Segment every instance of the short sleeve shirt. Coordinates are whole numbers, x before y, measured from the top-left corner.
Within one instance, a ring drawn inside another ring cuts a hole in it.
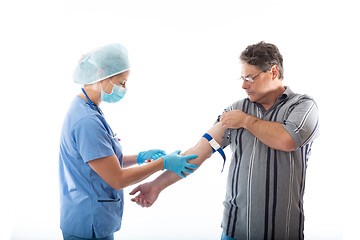
[[[270,148],[245,129],[227,129],[224,134],[223,143],[223,148],[229,145],[232,151],[232,159],[230,164],[222,225],[225,234],[236,239],[303,239],[304,216],[303,209],[303,198],[305,183],[306,168],[313,141],[319,135],[318,109],[314,100],[307,95],[295,94],[287,86],[285,92],[280,96],[272,107],[266,111],[261,105],[248,99],[241,100],[228,107],[225,111],[238,110],[267,121],[280,122],[294,140],[296,149],[290,153]]]
[[[88,164],[89,161],[113,155],[116,155],[121,166],[123,157],[121,145],[103,116],[101,110],[97,108],[92,109],[86,100],[76,97],[73,101],[63,123],[60,142],[59,163],[60,191],[60,202],[61,206],[60,221],[60,226],[63,231],[69,234],[84,238],[92,238],[94,232],[96,237],[100,238],[105,237],[120,229],[123,210],[123,190],[117,191],[105,182]]]

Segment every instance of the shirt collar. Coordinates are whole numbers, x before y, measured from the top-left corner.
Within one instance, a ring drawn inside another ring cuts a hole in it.
[[[291,87],[285,86],[284,85],[285,89],[285,90],[282,94],[278,99],[283,99],[288,98],[292,96],[294,94],[290,88]]]
[[[273,106],[272,106],[266,111],[261,104],[257,103],[256,104],[262,111],[263,113],[271,111],[279,104],[284,100],[290,97],[294,94],[288,86],[284,86],[285,90],[277,99]]]

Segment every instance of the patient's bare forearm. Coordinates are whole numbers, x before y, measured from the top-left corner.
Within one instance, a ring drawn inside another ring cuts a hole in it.
[[[201,138],[195,146],[185,151],[183,155],[194,155],[192,154],[198,155],[198,157],[187,161],[196,165],[201,166],[203,162],[211,156],[213,152],[211,147],[209,143],[205,138],[201,137]],[[173,184],[181,179],[176,173],[170,171],[166,171],[152,182],[155,184],[155,185],[160,191]],[[223,128],[221,123],[217,123],[210,129],[206,132],[210,135],[221,145],[225,129]]]

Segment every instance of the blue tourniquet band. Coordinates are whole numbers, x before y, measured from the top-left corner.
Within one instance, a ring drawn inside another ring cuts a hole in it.
[[[223,171],[226,159],[226,158],[225,154],[223,150],[220,146],[216,149],[214,149],[213,145],[211,143],[212,140],[216,142],[215,143],[218,145],[218,143],[214,140],[213,139],[208,133],[205,133],[203,136],[204,138],[208,140],[212,148],[214,154],[215,151],[218,151],[220,153],[224,160],[222,171]]]

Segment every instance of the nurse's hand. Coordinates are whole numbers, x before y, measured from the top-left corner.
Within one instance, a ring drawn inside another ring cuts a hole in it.
[[[196,169],[199,167],[196,165],[194,165],[187,162],[187,160],[188,160],[199,157],[197,155],[193,155],[183,156],[179,155],[181,151],[179,150],[170,154],[163,157],[162,157],[164,161],[164,169],[166,169],[174,172],[178,174],[180,177],[185,178],[186,176],[184,173],[190,174],[194,172],[192,169]]]
[[[137,163],[140,165],[144,163],[147,160],[151,159],[156,160],[166,155],[165,151],[158,149],[151,149],[153,150],[143,151],[138,154],[137,161]]]
[[[138,186],[129,193],[131,195],[133,195],[140,191],[140,192],[138,195],[131,199],[131,201],[135,202],[139,205],[143,207],[150,207],[157,199],[160,193],[160,191],[155,185],[150,182],[148,183],[142,184]]]

